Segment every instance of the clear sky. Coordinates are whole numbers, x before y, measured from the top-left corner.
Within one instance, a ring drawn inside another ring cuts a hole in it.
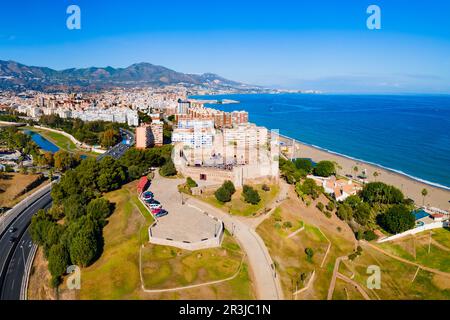
[[[136,62],[148,62],[168,67],[181,72],[194,73],[214,72],[228,78],[248,83],[296,89],[316,89],[329,92],[361,92],[450,93],[450,1],[446,0],[258,0],[174,0],[108,0],[3,0],[0,9],[0,59],[59,69],[75,67],[104,66],[125,67]],[[81,7],[81,30],[68,30],[66,26],[66,9],[71,3]],[[376,3],[381,9],[382,30],[370,30],[366,27],[367,7]]]

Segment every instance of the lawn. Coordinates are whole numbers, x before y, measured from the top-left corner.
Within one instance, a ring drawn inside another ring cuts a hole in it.
[[[220,202],[215,198],[214,194],[207,194],[197,197],[200,199],[216,207],[221,209],[234,215],[247,216],[258,216],[271,208],[268,208],[278,195],[279,191],[279,186],[274,184],[275,185],[269,185],[270,189],[269,191],[262,190],[263,183],[257,185],[252,185],[258,192],[261,198],[261,200],[258,204],[254,205],[248,203],[244,201],[242,194],[242,188],[237,188],[236,193],[232,196],[232,200],[228,203],[224,203]]]
[[[240,247],[228,233],[224,238],[222,247],[193,251],[188,251],[173,247],[147,244],[142,252],[143,276],[146,289],[154,290],[189,286],[214,281],[224,280],[240,273],[241,267],[243,260],[243,253]],[[249,299],[253,297],[250,282],[236,281],[233,283],[224,282],[220,285],[229,287],[227,291],[233,293],[227,298],[236,299]]]
[[[395,241],[383,243],[378,246],[395,255],[424,266],[436,269],[441,271],[450,273],[450,261],[449,257],[450,251],[450,231],[443,229],[431,230],[431,237],[439,244],[435,245],[434,241],[430,242],[430,231],[426,231],[413,236],[406,237]]]
[[[392,258],[365,245],[363,248],[362,255],[358,257],[353,261],[346,261],[341,263],[339,271],[343,274],[353,278],[354,281],[358,282],[369,295],[373,299],[401,300],[410,299],[450,299],[450,278],[436,275],[432,273],[422,270],[417,271],[417,267],[399,261]],[[371,265],[376,265],[380,267],[381,275],[381,289],[373,290],[368,289],[366,284],[368,276],[367,267]],[[342,287],[336,286],[333,298],[338,299],[343,296]]]
[[[242,258],[242,253],[240,248],[229,235],[225,237],[224,243],[222,248],[204,250],[190,252],[171,247],[160,246],[149,244],[147,230],[153,219],[137,197],[136,192],[136,182],[132,182],[119,190],[106,194],[107,198],[116,205],[115,211],[111,216],[104,230],[105,247],[103,253],[99,260],[89,267],[82,270],[81,277],[81,290],[76,298],[83,299],[252,299],[254,295],[246,263],[239,269]],[[141,288],[139,268],[139,258],[141,243],[146,246],[142,249],[143,269],[143,276],[146,287],[164,288],[173,284],[177,286],[226,278],[240,270],[236,278],[221,284],[172,292],[156,293],[145,293]]]

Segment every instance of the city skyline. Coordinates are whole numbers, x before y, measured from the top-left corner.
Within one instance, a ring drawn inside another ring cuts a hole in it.
[[[24,64],[50,67],[56,69],[91,67],[123,67],[140,62],[148,62],[186,73],[213,72],[231,80],[278,88],[313,90],[335,93],[450,93],[449,22],[445,17],[450,5],[444,1],[437,1],[432,8],[425,3],[398,1],[394,4],[386,1],[352,1],[344,3],[329,1],[313,4],[302,1],[282,1],[276,7],[267,3],[250,1],[242,4],[233,1],[226,6],[202,1],[186,4],[180,1],[173,1],[170,11],[163,3],[134,1],[132,7],[122,4],[101,2],[91,3],[82,0],[75,3],[66,1],[56,4],[46,1],[35,3],[26,1],[26,11],[22,12],[23,4],[5,4],[1,16],[0,48],[2,60],[13,60]],[[81,30],[67,30],[66,25],[66,9],[71,3],[81,7]],[[381,8],[382,30],[369,30],[366,25],[367,7],[375,3]]]

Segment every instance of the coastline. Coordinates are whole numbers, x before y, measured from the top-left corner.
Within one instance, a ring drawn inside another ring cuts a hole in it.
[[[279,134],[280,140],[290,144],[294,141],[296,145],[293,157],[304,158],[310,158],[315,162],[325,160],[336,161],[342,168],[338,170],[338,174],[343,175],[350,174],[355,175],[353,168],[357,165],[360,174],[363,169],[366,169],[369,182],[379,181],[396,186],[408,197],[414,200],[417,205],[422,205],[423,199],[421,192],[424,188],[428,190],[428,195],[426,196],[424,204],[428,206],[435,207],[445,210],[450,210],[450,191],[448,187],[422,180],[390,168],[386,168],[380,165],[357,159],[328,150],[322,148],[317,146],[307,144],[287,136]],[[372,175],[375,171],[379,174],[376,178]]]

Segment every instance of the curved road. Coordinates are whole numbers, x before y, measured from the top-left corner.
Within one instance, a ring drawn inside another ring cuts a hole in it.
[[[4,229],[0,235],[0,300],[19,300],[21,289],[23,276],[25,272],[24,264],[25,265],[31,250],[32,245],[31,238],[28,232],[28,228],[32,217],[39,209],[47,208],[51,203],[50,188],[46,188],[43,193],[38,191],[36,196],[31,196],[30,199],[12,209],[16,210],[13,216],[9,216],[8,222],[4,224]],[[11,237],[14,237],[14,241],[11,243]],[[14,232],[10,232],[10,228],[13,228]]]

